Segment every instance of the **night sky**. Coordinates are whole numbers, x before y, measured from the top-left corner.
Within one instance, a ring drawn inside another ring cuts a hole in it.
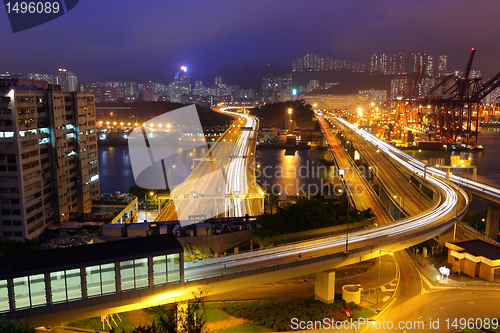
[[[434,55],[449,54],[450,69],[464,69],[471,47],[477,47],[474,69],[483,70],[483,76],[500,72],[500,30],[497,26],[500,9],[500,1],[471,0],[365,0],[361,1],[305,0],[200,1],[196,0],[81,0],[74,9],[56,20],[32,29],[12,34],[5,9],[0,9],[0,71],[20,72],[24,75],[31,71],[53,74],[62,67],[73,71],[84,84],[94,80],[118,80],[130,74],[142,72],[173,73],[182,65],[186,65],[191,73],[214,73],[226,66],[240,66],[246,64],[291,66],[293,60],[311,52],[324,56],[367,63],[370,53],[382,53],[407,52],[407,70],[411,52],[422,52]]]

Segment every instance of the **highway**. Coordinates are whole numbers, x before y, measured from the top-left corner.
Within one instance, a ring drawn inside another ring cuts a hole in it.
[[[306,259],[345,251],[346,240],[344,235],[327,237],[309,241],[305,241],[252,252],[242,253],[225,257],[211,258],[196,262],[185,263],[185,280],[195,280],[230,273],[237,272],[296,261],[306,260]],[[440,194],[440,199],[434,206],[418,215],[399,220],[392,223],[350,233],[349,238],[349,249],[360,248],[373,248],[375,252],[378,245],[390,239],[396,240],[404,236],[411,236],[411,234],[420,232],[426,229],[449,221],[455,218],[457,211],[461,214],[468,207],[469,199],[464,192],[440,179],[428,176],[429,181],[437,188]]]
[[[422,177],[434,176],[438,176],[443,178],[447,178],[447,172],[435,167],[429,166],[417,159],[412,157],[390,144],[376,137],[365,131],[358,128],[354,125],[341,118],[337,118],[335,119],[356,133],[365,140],[378,148],[382,154],[388,158],[397,162],[396,164],[405,168],[417,174]],[[449,179],[450,180],[460,186],[470,189],[483,196],[500,204],[500,188],[496,187],[480,182],[465,178],[459,175],[451,173]]]
[[[193,297],[191,292],[207,285],[214,294],[236,290],[251,286],[336,268],[353,263],[374,258],[389,251],[395,252],[419,243],[444,231],[464,215],[469,205],[469,198],[461,188],[443,178],[426,175],[429,186],[436,192],[435,199],[430,208],[422,210],[419,214],[349,233],[348,245],[345,235],[340,235],[325,237],[225,256],[199,260],[195,262],[184,262],[184,280],[179,284],[172,284],[158,290],[158,294],[145,297],[149,290],[143,295],[137,292],[137,297],[129,299],[123,304],[123,308],[139,308],[146,300],[150,304],[163,304]],[[244,148],[253,145],[252,135],[256,124],[250,116],[234,113],[238,120],[223,136],[222,141],[230,144],[215,145],[208,156],[209,159],[198,164],[197,168],[202,168],[199,175],[195,172],[189,176],[189,180],[177,187],[180,191],[173,194],[175,203],[175,195],[187,194],[187,199],[192,195],[192,200],[181,200],[181,208],[196,210],[204,202],[195,199],[217,200],[216,196],[206,198],[194,192],[205,188],[228,192],[241,190],[243,185],[249,187],[247,193],[260,190],[250,188],[249,178],[253,177],[251,164],[252,158],[246,158],[247,153],[253,153]],[[221,206],[229,203],[233,212],[243,212],[252,210],[252,206],[244,201],[254,199],[238,193],[232,197],[221,199]],[[383,152],[392,162],[412,172],[425,174],[417,169],[413,157],[403,158],[388,150]],[[51,318],[45,319],[36,314],[32,320],[37,321],[44,320],[48,322],[59,316],[69,315],[65,311],[54,310],[51,314]],[[210,177],[219,170],[224,177],[223,180],[232,178],[231,182],[220,181],[221,187],[212,186],[217,179]],[[414,282],[406,277],[412,268],[403,263],[403,272],[407,286]],[[82,308],[82,316],[86,316],[94,308],[90,305]],[[337,121],[357,132],[357,128],[341,120]],[[116,311],[116,300],[113,298],[113,306],[103,311]],[[224,156],[229,156],[227,164],[221,160]],[[243,201],[239,206],[235,199]],[[99,304],[99,309],[104,309],[103,305]],[[194,189],[191,193],[182,192]],[[418,290],[418,282],[414,286]],[[414,274],[415,282],[418,275]],[[221,112],[232,112],[227,110]]]
[[[238,254],[225,257],[212,258],[194,262],[185,263],[185,280],[194,280],[269,266],[345,251],[346,239],[344,235],[333,237],[327,237],[309,241],[305,241],[273,248]],[[428,228],[450,221],[467,209],[469,202],[467,194],[462,190],[443,179],[429,175],[425,179],[436,192],[437,199],[426,209],[420,209],[418,214],[387,224],[387,220],[376,227],[350,233],[348,248],[352,249],[373,246],[392,238],[395,239],[417,233]],[[391,161],[406,169],[411,173],[419,171],[412,165],[420,161],[408,156],[403,159],[389,149],[384,152]],[[228,184],[228,188],[234,190],[241,190],[240,184],[244,184],[245,180],[238,172],[238,180]],[[374,143],[374,149],[385,149],[385,143],[377,139]],[[231,172],[237,172],[243,167],[232,160]],[[341,119],[336,120],[357,133],[357,128]],[[367,146],[373,143],[369,137]],[[243,143],[236,138],[236,142]],[[243,150],[237,152],[242,155]],[[422,172],[421,177],[425,177]]]
[[[206,157],[200,160],[196,166],[183,183],[173,189],[169,197],[169,201],[158,215],[155,221],[167,221],[172,220],[189,221],[193,216],[202,219],[219,216],[253,216],[261,214],[261,206],[260,202],[263,198],[262,191],[256,182],[253,164],[255,152],[255,138],[258,127],[258,120],[244,113],[233,112],[228,107],[217,111],[234,117],[237,119],[210,149]]]
[[[368,182],[365,174],[358,172],[357,168],[352,160],[341,145],[339,141],[328,124],[326,119],[319,118],[320,125],[328,141],[331,152],[337,164],[339,169],[344,171],[343,182],[344,180],[344,186],[348,187],[350,196],[356,208],[361,211],[368,209],[372,210],[380,224],[386,224],[393,220],[385,208],[381,205],[377,196]]]
[[[245,186],[254,191],[250,185],[248,171],[253,171],[249,162],[254,160],[244,157],[252,153],[255,142],[249,139],[252,132],[241,128],[256,128],[257,124],[252,117],[226,110],[218,110],[234,116],[239,120],[221,138],[220,142],[229,142],[230,144],[215,145],[211,150],[211,160],[200,163],[185,182],[174,189],[172,196],[188,194],[195,196],[203,191],[225,188],[225,194],[233,193],[234,197],[225,197],[222,205],[233,205],[226,209],[226,214],[243,214],[253,210],[243,198],[248,192],[239,195]],[[226,257],[211,258],[196,262],[185,263],[185,280],[194,280],[269,266],[345,251],[346,240],[344,235],[333,236],[250,252],[237,254]],[[349,233],[349,249],[369,247],[373,248],[389,239],[397,239],[452,220],[469,206],[469,198],[465,192],[443,179],[427,175],[426,179],[436,192],[437,199],[428,209],[421,209],[418,214],[387,224],[382,223],[376,227]],[[420,162],[411,157],[402,158],[386,146],[391,146],[381,141],[374,141],[368,136],[369,145],[373,142],[383,149],[390,161],[412,172],[419,172],[415,166]],[[225,175],[222,179],[228,179],[227,184],[221,183],[221,186],[213,186],[213,176],[218,170]],[[338,118],[343,125],[358,133],[356,127]],[[203,201],[185,200],[186,206],[199,204]],[[223,157],[228,155],[229,150],[229,162],[224,166]],[[168,206],[159,219],[165,220],[164,213],[170,211]],[[218,200],[215,195],[205,200]]]
[[[396,206],[400,206],[406,215],[417,215],[423,210],[428,209],[432,204],[432,200],[422,193],[416,184],[411,182],[408,176],[411,173],[399,164],[393,163],[392,159],[384,154],[384,149],[379,149],[379,143],[371,144],[366,145],[366,140],[351,128],[342,123],[337,119],[331,119],[332,122],[344,132],[349,141],[357,150],[366,162],[370,165],[371,169],[376,175],[386,189],[391,195],[391,199]]]

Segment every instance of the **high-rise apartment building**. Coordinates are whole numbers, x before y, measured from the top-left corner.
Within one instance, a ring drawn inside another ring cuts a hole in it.
[[[429,76],[434,76],[434,57],[430,55],[427,55],[426,68],[426,75]]]
[[[398,75],[402,75],[406,73],[405,69],[406,67],[406,54],[402,52],[401,52],[394,54],[390,57],[389,62],[389,67],[388,74]]]
[[[388,73],[389,69],[388,68],[388,58],[386,54],[381,54],[379,57],[379,62],[380,70],[381,74],[386,75],[391,73]]]
[[[412,53],[412,61],[411,72],[416,73],[422,70],[423,66],[425,66],[425,75],[431,77],[435,75],[435,67],[434,56],[423,53]],[[438,59],[437,67],[438,65],[437,75],[441,75],[442,73],[446,71],[447,63],[447,55],[441,55]]]
[[[418,53],[412,53],[412,65],[411,69],[412,73],[415,73],[420,71],[425,62],[426,62],[427,58],[426,54]]]
[[[378,55],[376,54],[372,54],[369,59],[369,74],[380,74],[384,75],[399,74],[404,74],[405,70],[405,63],[406,57],[405,53],[398,53],[388,57],[387,54],[382,54]]]
[[[440,55],[438,59],[438,74],[439,76],[443,75],[447,73],[448,61],[448,56],[446,55]]]
[[[293,62],[293,71],[301,72],[304,71],[327,71],[331,70],[338,71],[349,70],[355,72],[365,72],[365,64],[363,64],[326,57],[322,57],[314,53],[310,53],[301,58],[297,59]]]
[[[24,238],[34,238],[40,235],[46,226],[68,220],[71,213],[90,213],[93,199],[99,198],[99,174],[98,170],[96,125],[94,95],[90,93],[61,91],[59,86],[51,86],[46,81],[19,80],[0,80],[0,178],[1,226],[0,237],[9,239],[20,240]]]
[[[408,92],[408,80],[409,79],[407,77],[392,79],[391,84],[390,98],[391,100],[399,98],[403,98]]]
[[[6,72],[4,73],[0,73],[0,79],[21,79],[21,74],[19,73],[12,73]]]
[[[49,74],[35,73],[32,72],[27,75],[27,79],[31,80],[42,81],[46,81],[50,84],[57,84],[57,80],[54,76]]]
[[[59,69],[58,76],[58,83],[61,87],[61,91],[65,91],[74,92],[78,90],[78,82],[77,78],[74,74],[74,73],[70,72],[65,69]]]

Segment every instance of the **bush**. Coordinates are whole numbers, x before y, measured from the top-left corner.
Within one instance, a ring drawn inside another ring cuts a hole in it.
[[[275,300],[270,300],[223,303],[219,308],[234,316],[250,320],[259,326],[264,326],[277,331],[282,331],[291,330],[290,323],[292,318],[308,321],[322,320],[327,317],[337,320],[345,320],[351,317],[355,319],[366,315],[368,316],[374,314],[358,310],[358,305],[351,303],[347,304],[343,301],[337,301],[331,304],[326,304],[311,298],[309,299]]]

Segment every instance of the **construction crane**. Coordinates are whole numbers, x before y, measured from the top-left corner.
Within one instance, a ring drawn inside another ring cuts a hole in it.
[[[419,93],[419,87],[422,83],[424,71],[419,71],[402,104],[410,110],[411,117],[415,119],[423,128],[423,110],[430,109],[427,115],[430,119],[428,132],[430,140],[431,134],[435,132],[435,138],[445,142],[454,143],[463,139],[467,143],[477,143],[479,131],[480,111],[480,104],[483,99],[500,86],[500,72],[485,83],[478,77],[470,77],[472,65],[476,50],[472,48],[462,77],[455,76],[451,73],[440,80],[435,81],[434,86],[427,92],[421,95]],[[445,90],[444,93],[438,94],[439,88],[444,88],[455,78],[455,83]],[[405,116],[405,126],[409,119]]]

